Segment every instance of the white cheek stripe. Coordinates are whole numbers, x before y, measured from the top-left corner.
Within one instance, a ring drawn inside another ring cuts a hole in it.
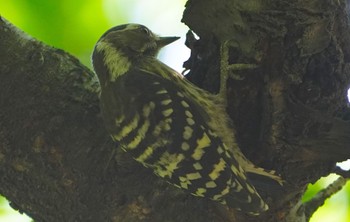
[[[110,81],[114,82],[118,77],[126,73],[129,69],[131,65],[131,63],[126,57],[111,44],[107,42],[102,41],[97,43],[96,47],[97,51],[103,53],[104,55],[104,63],[108,69],[108,70],[110,74],[109,79],[110,77]]]

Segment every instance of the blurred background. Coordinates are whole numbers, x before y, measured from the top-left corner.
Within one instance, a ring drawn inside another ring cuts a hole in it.
[[[16,26],[37,39],[51,46],[65,50],[80,59],[83,64],[91,69],[90,56],[94,46],[99,37],[108,29],[114,26],[126,23],[138,23],[143,24],[150,28],[153,32],[163,36],[181,36],[181,39],[166,47],[160,54],[160,59],[167,64],[180,72],[183,70],[182,63],[188,59],[190,52],[184,45],[185,35],[188,29],[181,21],[183,11],[186,0],[174,0],[170,1],[150,0],[77,0],[73,1],[69,0],[52,1],[42,0],[0,0],[0,15],[4,17]],[[325,205],[318,210],[312,217],[311,222],[328,222],[332,221],[341,222],[346,222],[350,221],[350,182],[346,187],[326,201]],[[28,222],[32,220],[24,214],[21,214],[11,208],[8,202],[5,198],[0,196],[0,222]],[[323,178],[314,185],[310,185],[302,200],[306,201],[311,198],[319,191],[336,179],[337,175],[331,175],[326,178]],[[345,163],[341,165],[346,169],[350,168],[350,163]]]

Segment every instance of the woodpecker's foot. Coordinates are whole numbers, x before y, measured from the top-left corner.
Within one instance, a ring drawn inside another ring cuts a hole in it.
[[[224,100],[226,104],[227,99],[227,95],[226,93],[227,89],[226,82],[227,84],[227,79],[230,78],[237,80],[243,80],[244,76],[239,75],[234,71],[237,71],[249,69],[254,69],[258,67],[256,64],[239,64],[241,63],[233,64],[229,64],[229,50],[230,46],[234,46],[232,45],[230,40],[224,42],[221,46],[220,51],[220,81],[220,90],[219,94]]]

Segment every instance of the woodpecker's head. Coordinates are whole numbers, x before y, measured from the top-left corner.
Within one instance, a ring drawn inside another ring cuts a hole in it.
[[[139,61],[145,58],[156,57],[161,48],[180,38],[178,37],[161,37],[153,33],[145,26],[138,24],[126,24],[117,26],[110,29],[103,34],[96,44],[94,50],[92,57],[92,62],[95,70],[100,79],[106,79],[107,78],[113,82],[117,77],[122,75],[128,71],[132,66],[136,66]]]

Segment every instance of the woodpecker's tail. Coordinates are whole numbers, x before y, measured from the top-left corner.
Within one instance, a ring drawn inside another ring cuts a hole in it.
[[[278,176],[274,170],[268,170],[255,166],[252,163],[251,165],[247,165],[245,168],[246,173],[250,174],[254,174],[266,177],[275,181],[280,185],[282,186],[285,181],[279,176]]]
[[[255,189],[255,188],[248,184],[247,183],[247,187],[242,187],[238,188],[241,190],[231,190],[230,193],[225,196],[225,199],[226,205],[230,207],[244,212],[253,215],[258,215],[263,212],[268,210],[269,208],[268,206],[260,196]]]

